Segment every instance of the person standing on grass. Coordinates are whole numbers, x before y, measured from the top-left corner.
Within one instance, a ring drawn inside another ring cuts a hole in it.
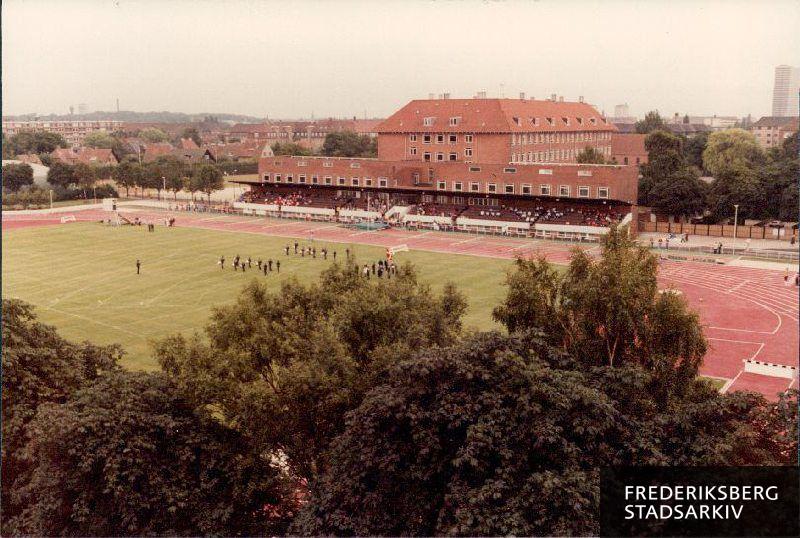
[[[327,260],[327,248],[323,248],[322,251],[323,256],[323,260]]]
[[[294,253],[297,254],[298,248],[298,242],[295,241],[294,244]]]
[[[370,277],[370,272],[369,267],[365,264],[363,268],[363,274],[368,280]]]
[[[371,269],[372,269],[372,273],[373,275],[376,274],[376,264],[373,262]]]
[[[287,256],[289,255],[290,247],[288,244],[285,247],[285,253]]]
[[[261,270],[262,266],[262,260],[259,258],[257,261],[257,266],[258,270]]]
[[[280,273],[280,267],[281,265],[280,260],[277,260],[276,263],[276,272],[279,273]]]
[[[349,261],[350,259],[350,249],[348,248],[346,248],[346,260]]]
[[[137,275],[141,274],[140,273],[141,262],[138,258],[136,261],[136,267]]]
[[[247,263],[248,263],[248,267],[251,268],[252,266],[252,261],[251,257],[248,256]]]
[[[272,271],[273,267],[273,263],[272,259],[269,259],[267,263],[268,263],[270,273]]]
[[[246,269],[246,265],[243,261],[241,264],[242,272],[244,273]]]
[[[263,272],[264,276],[267,276],[268,270],[268,268],[267,263],[264,263],[263,266]]]
[[[221,268],[221,270],[224,270],[225,258],[224,256],[221,256],[219,262],[219,264]]]
[[[335,249],[333,252],[333,259],[335,262],[337,255],[337,253]]]

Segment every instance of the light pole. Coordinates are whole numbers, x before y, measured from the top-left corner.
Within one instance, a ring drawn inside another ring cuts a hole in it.
[[[734,232],[733,251],[734,256],[735,254],[736,240],[737,236],[738,224],[738,210],[739,204],[734,204],[735,211],[734,226]]]
[[[166,180],[165,176],[162,176],[162,190],[165,191],[166,191]],[[159,194],[159,201],[160,199],[160,192]]]

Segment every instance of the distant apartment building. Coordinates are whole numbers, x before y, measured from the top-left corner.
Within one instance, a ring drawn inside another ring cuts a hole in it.
[[[767,149],[780,146],[786,138],[797,132],[800,122],[800,118],[796,117],[763,117],[750,126],[750,131],[755,137],[757,141],[762,148]]]
[[[122,121],[110,120],[98,120],[94,121],[84,120],[65,120],[63,121],[2,121],[2,131],[8,138],[24,131],[39,132],[52,132],[60,135],[72,146],[79,146],[87,134],[98,131],[112,132],[121,129]]]
[[[351,131],[357,134],[373,137],[377,136],[376,127],[383,120],[379,119],[356,119],[348,120],[330,118],[317,120],[277,121],[260,124],[237,124],[231,127],[227,135],[228,140],[235,139],[242,142],[251,141],[286,142],[294,142],[313,150],[317,150],[322,146],[327,135],[331,133],[346,131]]]
[[[451,162],[497,164],[552,163],[574,163],[578,154],[588,146],[594,148],[607,158],[611,159],[611,136],[618,129],[590,105],[583,102],[565,102],[561,99],[541,100],[524,99],[524,94],[519,99],[497,98],[453,99],[446,98],[411,101],[378,126],[378,159],[385,161]]]
[[[637,118],[630,115],[629,105],[627,103],[623,104],[617,105],[614,108],[614,117],[608,119],[617,126],[621,126],[635,125]],[[630,130],[623,127],[626,131]]]
[[[800,68],[786,65],[780,65],[775,68],[775,76],[773,94],[772,117],[796,117],[800,116],[800,101],[798,94],[800,91]]]

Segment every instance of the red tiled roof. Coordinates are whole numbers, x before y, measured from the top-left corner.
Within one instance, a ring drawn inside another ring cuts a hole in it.
[[[375,131],[383,133],[426,132],[467,132],[490,133],[596,131],[616,131],[616,127],[605,119],[596,109],[587,103],[527,100],[517,99],[435,99],[412,101],[377,126]],[[433,118],[433,124],[429,126],[424,125],[424,118]],[[457,125],[450,125],[451,118],[458,118]]]
[[[769,117],[763,117],[751,125],[752,128],[764,127],[781,128],[792,130],[798,130],[798,126],[800,125],[800,118],[796,117],[775,117],[771,116]]]
[[[85,163],[86,164],[116,164],[118,161],[111,149],[91,148],[82,147],[73,149],[67,148],[58,148],[50,154],[53,158],[62,162],[69,164]]]
[[[199,149],[199,147],[193,139],[189,138],[181,138],[180,144],[182,149]]]
[[[611,155],[641,156],[647,156],[648,153],[645,147],[645,141],[646,135],[642,134],[628,134],[614,133],[611,138]]]

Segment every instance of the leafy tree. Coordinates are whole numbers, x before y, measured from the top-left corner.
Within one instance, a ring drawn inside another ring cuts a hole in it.
[[[47,182],[54,186],[60,187],[66,189],[78,183],[78,179],[72,166],[58,161],[56,161],[51,164],[47,174]]]
[[[708,140],[708,132],[700,132],[690,138],[686,138],[683,143],[684,158],[687,164],[695,167],[700,170],[704,170],[703,165],[703,153],[706,148]]]
[[[356,266],[335,264],[323,273],[319,283],[304,285],[292,279],[284,283],[279,291],[272,294],[256,281],[246,287],[234,305],[215,309],[206,331],[209,340],[173,336],[158,343],[155,354],[165,371],[178,380],[185,393],[195,395],[197,405],[217,410],[225,423],[234,425],[256,445],[276,447],[285,456],[288,466],[297,474],[311,480],[325,465],[325,452],[330,442],[343,428],[345,413],[357,406],[364,393],[379,380],[385,366],[410,355],[417,348],[428,345],[446,345],[460,332],[460,320],[466,301],[449,285],[439,297],[418,282],[413,269],[404,266],[392,279],[363,279]]]
[[[32,153],[39,154],[47,154],[51,153],[57,148],[66,148],[67,144],[63,137],[56,133],[40,131],[24,131],[12,136],[9,141],[10,150],[15,155]]]
[[[193,127],[186,127],[182,132],[180,138],[191,139],[196,143],[198,147],[202,145],[202,139],[199,132],[197,128]]]
[[[124,161],[117,166],[112,173],[112,177],[117,185],[126,189],[126,197],[129,197],[129,191],[131,187],[134,187],[140,184],[142,173],[142,168],[139,164],[134,162]]]
[[[83,145],[88,147],[97,148],[112,149],[119,143],[112,135],[104,131],[96,131],[86,135],[83,140]]]
[[[671,174],[668,180],[656,183],[650,191],[648,200],[651,205],[670,215],[679,216],[685,218],[701,214],[705,207],[706,189],[705,184],[700,181],[697,171],[692,167],[686,167]]]
[[[192,181],[197,188],[195,189],[206,194],[210,203],[210,195],[215,191],[220,190],[224,187],[224,179],[219,169],[213,165],[207,164],[202,164],[194,169]]]
[[[186,183],[186,179],[188,174],[188,170],[186,164],[180,159],[174,156],[167,155],[159,157],[156,161],[160,172],[165,180],[165,185],[167,189],[173,192],[175,200],[177,198],[177,193],[183,189]]]
[[[154,143],[168,142],[170,138],[168,134],[161,130],[156,128],[144,128],[139,133],[139,137],[147,142]]]
[[[373,140],[368,135],[360,135],[351,131],[343,131],[341,132],[329,133],[326,137],[321,149],[321,153],[328,156],[351,157],[372,157],[376,155],[377,150]]]
[[[208,413],[193,409],[165,375],[119,371],[102,378],[92,385],[81,389],[64,405],[42,406],[30,427],[32,433],[24,455],[36,463],[29,482],[20,494],[26,507],[18,522],[20,533],[45,536],[66,535],[100,536],[123,535],[275,535],[283,533],[296,508],[290,481],[236,433],[213,420]]]
[[[740,219],[767,217],[767,204],[764,187],[765,179],[763,169],[738,164],[734,166],[723,165],[715,175],[715,179],[709,188],[708,203],[712,218],[718,221],[735,217],[735,204],[739,205],[738,215]]]
[[[642,134],[648,134],[657,130],[666,130],[666,124],[657,111],[651,111],[646,114],[644,119],[636,122],[635,127],[637,133]]]
[[[31,306],[18,300],[2,299],[2,334],[3,340],[2,367],[2,490],[3,507],[2,530],[4,535],[10,535],[10,521],[21,514],[24,503],[18,495],[29,479],[34,461],[23,450],[24,445],[34,436],[30,429],[30,424],[40,406],[47,403],[58,404],[66,402],[70,396],[105,372],[116,370],[116,364],[122,353],[118,347],[99,347],[86,343],[78,345],[70,343],[59,336],[53,327],[38,322]]]
[[[84,198],[87,198],[87,191],[92,189],[95,185],[98,178],[96,167],[80,162],[73,165],[73,173],[78,187],[82,189]]]
[[[508,296],[494,311],[494,317],[511,331],[523,329],[541,329],[549,342],[581,360],[586,367],[599,365],[618,366],[635,363],[661,375],[663,392],[682,391],[696,375],[706,350],[706,343],[697,314],[690,311],[685,300],[675,293],[658,293],[656,257],[645,248],[636,244],[624,228],[613,227],[602,239],[600,259],[595,259],[576,249],[566,273],[560,274],[544,259],[529,260],[517,259],[514,272],[508,275]]]
[[[22,187],[33,185],[33,170],[31,166],[25,163],[10,163],[2,167],[2,181],[3,187],[13,192],[17,192]]]
[[[11,159],[14,155],[10,142],[4,133],[2,133],[2,160],[6,160]]]
[[[286,155],[307,156],[314,154],[311,150],[297,143],[291,142],[276,142],[270,147],[275,155]]]
[[[157,195],[160,200],[161,192],[164,187],[164,176],[159,162],[155,161],[145,164],[142,168],[142,172],[139,185],[144,189],[153,189],[157,191]]]
[[[706,148],[703,152],[703,158],[704,168],[716,177],[726,174],[730,175],[745,169],[752,169],[764,163],[765,157],[764,153],[759,146],[753,134],[741,129],[729,129],[715,132],[709,135]]]
[[[576,157],[576,162],[579,163],[605,164],[606,160],[601,152],[595,148],[590,146],[586,146]]]

